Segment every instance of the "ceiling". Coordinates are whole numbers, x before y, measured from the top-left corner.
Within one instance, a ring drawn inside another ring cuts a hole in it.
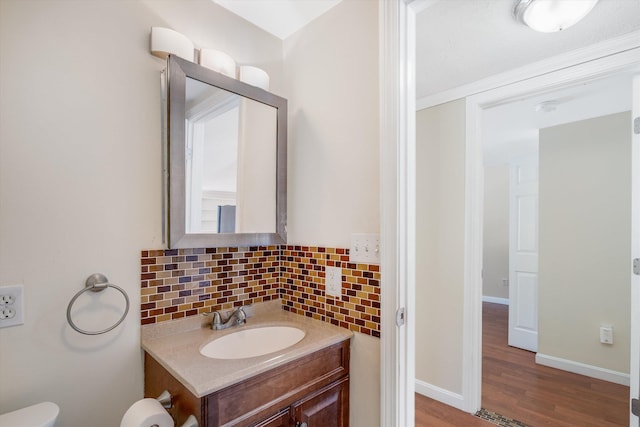
[[[416,70],[418,99],[522,66],[640,29],[640,0],[601,0],[583,21],[559,33],[538,33],[519,23],[513,18],[512,11],[516,0],[432,0],[429,6],[417,15],[417,47]]]
[[[538,152],[538,135],[539,129],[631,110],[632,106],[632,76],[640,71],[640,66],[635,69],[597,80],[548,93],[542,94],[500,105],[483,111],[483,144],[485,165],[508,163],[511,158]],[[555,101],[555,108],[546,112],[536,107],[546,101]]]
[[[285,39],[328,10],[343,0],[213,0],[214,2],[247,20],[257,26],[281,39]]]

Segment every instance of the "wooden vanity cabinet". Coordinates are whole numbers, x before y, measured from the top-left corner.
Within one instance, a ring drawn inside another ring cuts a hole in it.
[[[190,392],[149,354],[145,353],[145,397],[156,397],[166,388],[173,397],[173,408],[169,410],[178,426],[182,424],[190,414],[196,415],[200,427],[240,426],[265,427],[349,427],[349,339],[325,348],[200,398]]]
[[[316,393],[309,396],[297,403],[293,407],[293,413],[295,422],[300,424],[305,423],[308,427],[337,426],[348,426],[349,410],[349,379],[345,378],[334,383]],[[346,422],[335,424],[335,420],[347,420]]]
[[[255,427],[287,427],[291,425],[291,414],[289,408],[286,409],[271,417],[256,424],[255,423]]]

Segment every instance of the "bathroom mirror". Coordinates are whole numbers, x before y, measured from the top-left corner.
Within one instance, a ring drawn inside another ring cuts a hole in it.
[[[286,158],[287,100],[276,95],[196,64],[171,55],[168,59],[168,167],[168,248],[217,247],[286,244]]]

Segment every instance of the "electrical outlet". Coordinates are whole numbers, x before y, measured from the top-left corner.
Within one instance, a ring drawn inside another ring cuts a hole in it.
[[[5,308],[0,310],[0,320],[9,319],[15,318],[16,312],[14,309],[10,308]]]
[[[349,255],[350,262],[355,263],[380,264],[380,238],[379,234],[352,234],[351,245]]]
[[[326,266],[325,269],[325,291],[326,295],[335,297],[339,298],[342,293],[342,270],[340,267],[336,267]]]
[[[508,287],[509,285],[509,279],[507,278],[503,278],[502,281],[503,286]]]
[[[613,344],[613,327],[608,325],[603,325],[601,326],[600,327],[600,342],[604,344]]]
[[[10,294],[6,294],[8,295],[0,295],[0,304],[7,305],[16,303],[15,302],[15,296]]]
[[[24,308],[23,295],[24,297],[23,285],[11,285],[7,286],[0,286],[0,328],[5,327],[24,324]]]

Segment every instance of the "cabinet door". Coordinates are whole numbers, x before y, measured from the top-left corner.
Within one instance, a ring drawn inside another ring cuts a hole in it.
[[[294,421],[294,426],[299,427],[348,427],[349,423],[349,381],[348,377],[336,382],[307,397],[293,405]]]
[[[277,414],[270,417],[254,425],[254,427],[290,427],[290,413],[289,408],[287,408]]]

